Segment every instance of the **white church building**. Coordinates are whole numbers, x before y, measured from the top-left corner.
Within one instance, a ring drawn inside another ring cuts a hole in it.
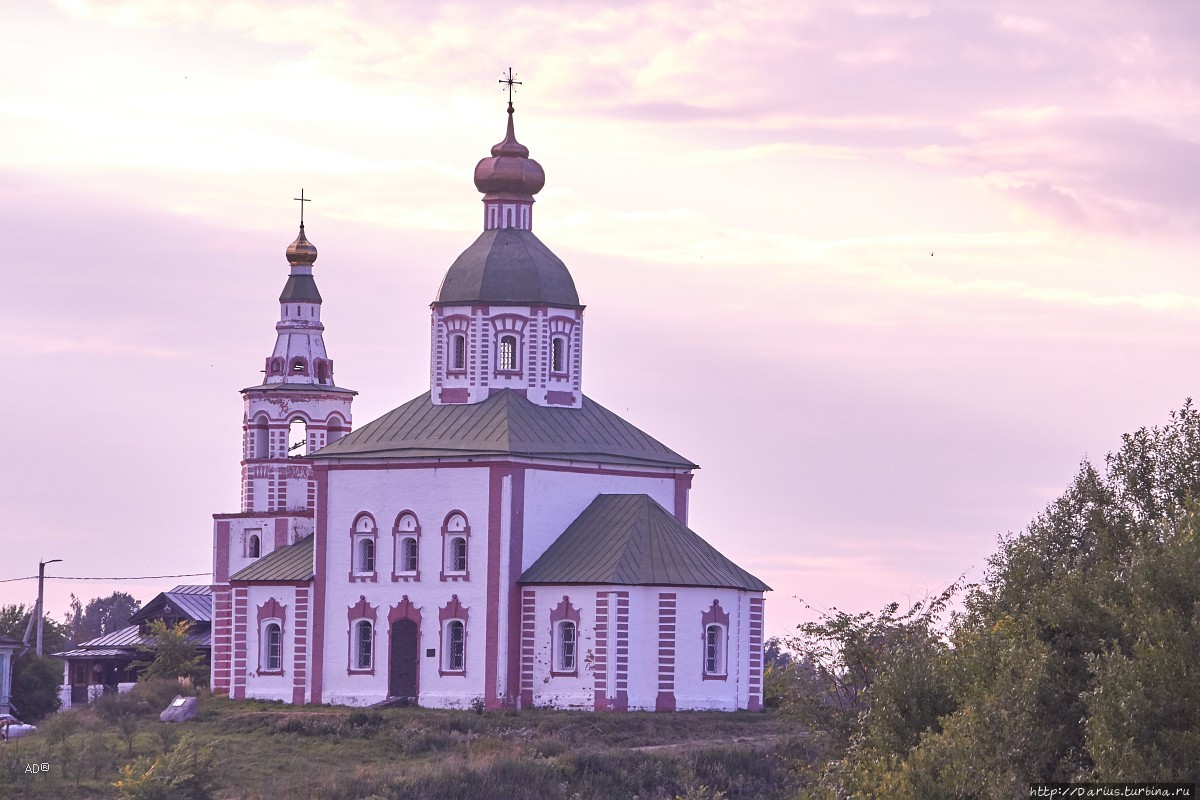
[[[475,168],[474,183],[483,194],[484,230],[448,269],[431,307],[430,390],[374,421],[353,430],[351,408],[355,392],[337,385],[323,338],[322,301],[312,274],[317,251],[301,231],[287,250],[290,271],[281,296],[275,348],[266,360],[263,383],[244,390],[241,512],[214,515],[213,689],[235,697],[362,706],[388,700],[437,707],[553,707],[603,710],[762,709],[764,583],[733,563],[686,526],[693,463],[583,394],[583,309],[567,266],[531,232],[533,197],[544,185],[544,171],[515,138],[510,102],[506,135]]]

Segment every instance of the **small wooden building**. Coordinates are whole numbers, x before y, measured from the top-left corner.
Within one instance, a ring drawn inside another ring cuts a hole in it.
[[[89,703],[98,696],[107,692],[128,691],[137,680],[137,670],[132,664],[149,659],[146,651],[155,645],[149,634],[149,624],[160,619],[170,627],[184,620],[193,624],[188,640],[204,653],[206,664],[210,658],[212,608],[210,587],[206,585],[181,585],[158,595],[131,617],[129,625],[115,632],[96,638],[54,655],[65,660],[64,683],[60,689],[63,708]]]

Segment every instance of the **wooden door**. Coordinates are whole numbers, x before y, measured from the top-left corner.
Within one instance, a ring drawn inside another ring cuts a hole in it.
[[[415,621],[406,619],[394,622],[391,627],[389,682],[389,696],[416,700],[417,693],[419,658],[418,639],[418,627]]]

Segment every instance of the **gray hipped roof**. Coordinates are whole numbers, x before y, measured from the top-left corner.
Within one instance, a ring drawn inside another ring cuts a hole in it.
[[[585,396],[582,408],[542,407],[513,390],[503,390],[476,404],[433,405],[427,392],[310,456],[316,459],[354,457],[399,459],[465,456],[514,456],[691,470],[698,466]]]
[[[161,593],[130,617],[130,623],[138,623],[166,615],[166,606],[171,605],[194,622],[212,622],[212,612],[211,588],[207,585],[180,585],[166,592]]]
[[[318,290],[313,276],[306,274],[291,274],[288,278],[279,298],[280,302],[293,302],[322,303],[322,298]]]
[[[229,578],[230,582],[253,582],[257,581],[270,582],[283,581],[290,582],[311,580],[314,576],[314,536],[310,535],[289,546],[275,550],[235,573]]]
[[[600,494],[518,580],[523,584],[592,584],[721,587],[766,592],[770,587],[732,562],[645,494]]]
[[[579,300],[573,280],[565,264],[530,231],[512,228],[498,228],[484,231],[455,261],[446,274],[435,302],[439,304],[522,304],[579,307]]]

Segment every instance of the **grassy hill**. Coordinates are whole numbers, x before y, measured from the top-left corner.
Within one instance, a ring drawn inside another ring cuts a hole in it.
[[[287,800],[346,800],[420,798],[424,800],[613,800],[618,798],[703,800],[794,797],[804,766],[812,762],[809,740],[790,722],[770,714],[735,713],[605,714],[535,710],[481,713],[403,708],[381,710],[286,706],[202,696],[196,721],[172,725],[157,720],[175,687],[140,687],[136,696],[107,697],[93,708],[65,712],[44,721],[36,735],[0,745],[0,798],[120,798]]]

